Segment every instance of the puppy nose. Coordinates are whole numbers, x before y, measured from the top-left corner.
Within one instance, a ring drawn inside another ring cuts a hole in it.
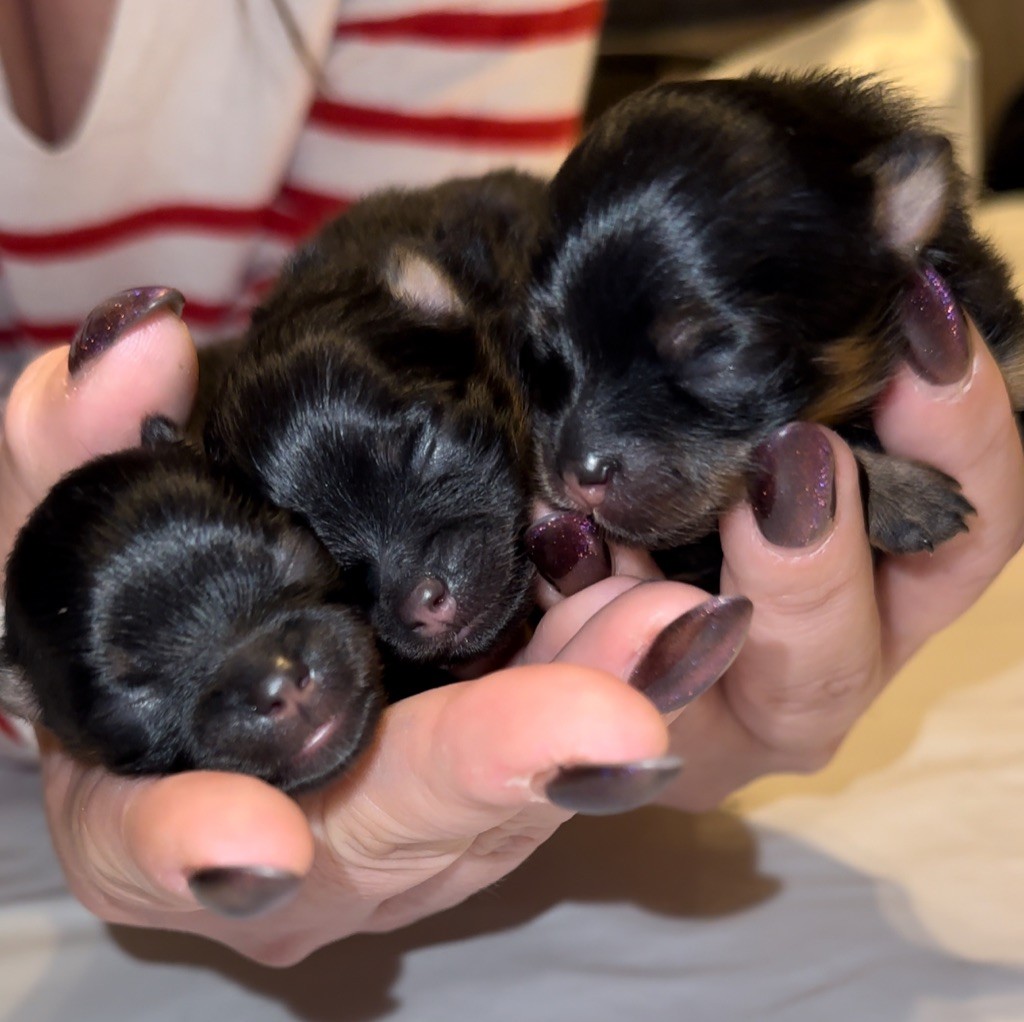
[[[307,665],[301,661],[278,654],[252,688],[251,693],[252,704],[259,715],[280,718],[296,715],[300,707],[311,700],[315,687]]]
[[[602,503],[605,498],[608,486],[619,466],[614,459],[593,454],[588,454],[582,459],[567,464],[562,474],[563,480],[571,497],[586,507],[595,508]]]
[[[603,486],[609,482],[617,466],[614,459],[593,454],[588,454],[580,461],[568,466],[582,486]]]
[[[458,607],[455,599],[444,582],[439,579],[427,576],[421,579],[412,589],[399,608],[399,617],[404,624],[423,637],[434,637],[450,630],[454,625]]]

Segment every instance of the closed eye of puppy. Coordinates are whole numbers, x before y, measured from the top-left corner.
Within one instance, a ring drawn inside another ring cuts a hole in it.
[[[885,455],[871,429],[871,408],[901,360],[914,355],[899,313],[901,299],[926,281],[949,311],[961,301],[1001,363],[1017,411],[1024,407],[1024,317],[1002,262],[972,229],[965,207],[965,186],[946,139],[894,90],[870,80],[822,72],[798,77],[751,76],[744,79],[666,83],[629,97],[594,124],[551,184],[551,237],[539,260],[530,316],[530,338],[520,357],[535,407],[537,466],[545,494],[555,505],[585,510],[616,539],[662,550],[698,541],[715,531],[719,514],[744,495],[755,447],[788,421],[806,418],[835,427],[853,444],[865,478],[869,534],[874,547],[897,554],[931,549],[964,529],[972,509],[953,480],[929,466]]]
[[[529,429],[510,350],[547,201],[543,183],[522,174],[503,172],[420,191],[380,193],[360,202],[299,251],[253,319],[252,327],[204,426],[204,443],[212,459],[312,528],[342,569],[349,597],[366,610],[386,653],[407,664],[448,667],[490,652],[523,623],[532,574],[523,543],[529,496]]]
[[[373,633],[361,615],[335,599],[337,569],[318,543],[281,513],[259,506],[207,472],[203,458],[175,438],[166,420],[151,419],[145,428],[146,446],[98,459],[63,477],[21,530],[10,558],[6,582],[6,628],[0,672],[0,705],[51,730],[72,753],[127,775],[209,769],[248,773],[290,792],[320,784],[349,764],[371,734],[383,702]]]

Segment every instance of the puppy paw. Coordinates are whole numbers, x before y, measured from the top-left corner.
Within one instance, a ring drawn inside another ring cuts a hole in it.
[[[875,548],[888,553],[902,554],[929,551],[968,528],[967,517],[975,513],[974,507],[962,495],[959,484],[954,478],[924,463],[900,459],[886,454],[858,448],[855,452],[864,476],[866,496],[866,514],[870,541]]]

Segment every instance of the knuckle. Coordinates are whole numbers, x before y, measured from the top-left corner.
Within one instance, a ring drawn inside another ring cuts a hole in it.
[[[846,662],[833,662],[824,673],[807,669],[813,681],[799,682],[787,681],[779,685],[759,689],[749,705],[738,709],[748,729],[755,733],[773,752],[779,769],[801,773],[818,771],[830,762],[849,730],[883,687],[880,649],[875,648],[870,659],[857,658]]]

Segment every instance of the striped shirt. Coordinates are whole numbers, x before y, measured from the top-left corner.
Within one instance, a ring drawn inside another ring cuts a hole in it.
[[[184,317],[199,342],[237,333],[288,251],[330,216],[372,189],[396,185],[418,186],[510,165],[545,175],[554,172],[577,134],[604,6],[602,0],[289,0],[296,27],[321,74],[311,72],[270,0],[212,4],[205,0],[150,0],[119,5],[98,78],[76,131],[68,140],[51,147],[26,130],[0,94],[0,390],[38,346],[68,341],[93,304],[126,287],[154,284],[177,287],[187,297]],[[0,747],[25,743],[14,722],[0,718]]]

